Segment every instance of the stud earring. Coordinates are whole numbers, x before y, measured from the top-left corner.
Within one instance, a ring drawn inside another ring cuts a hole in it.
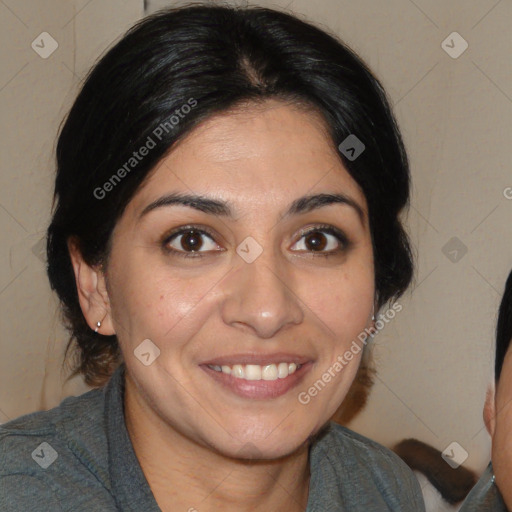
[[[100,328],[102,323],[106,317],[107,316],[107,312],[104,317],[103,316],[102,320],[97,322],[96,324],[96,328],[94,330],[95,333],[98,333],[99,328]]]

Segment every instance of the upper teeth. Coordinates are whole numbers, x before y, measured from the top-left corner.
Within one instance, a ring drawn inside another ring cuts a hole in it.
[[[299,364],[282,362],[277,365],[275,364],[271,364],[262,366],[258,365],[244,365],[236,364],[232,366],[225,365],[221,366],[217,365],[207,365],[213,370],[231,375],[237,378],[249,380],[276,380],[279,378],[284,378],[293,373],[302,366]]]

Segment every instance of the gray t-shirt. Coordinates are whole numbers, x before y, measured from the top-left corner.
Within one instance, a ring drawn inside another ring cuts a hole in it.
[[[495,482],[491,463],[489,465],[475,486],[468,495],[464,501],[462,506],[459,510],[459,512],[508,512],[500,493],[495,483]]]
[[[160,512],[159,508],[137,459],[125,425],[123,404],[125,367],[121,365],[104,388],[90,391],[78,397],[68,397],[57,407],[52,410],[28,414],[0,426],[0,512],[40,512],[44,511],[103,512],[117,511],[138,512]],[[394,511],[421,512],[425,510],[418,482],[410,470],[395,454],[378,444],[334,423],[330,423],[320,437],[312,444],[310,452],[310,486],[307,512],[328,512],[353,511],[376,512]],[[196,505],[191,495],[191,510]]]

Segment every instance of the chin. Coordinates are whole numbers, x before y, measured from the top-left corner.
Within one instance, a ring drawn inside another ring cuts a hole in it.
[[[218,452],[226,456],[238,459],[261,459],[270,460],[285,457],[297,451],[308,441],[309,435],[309,431],[290,431],[290,427],[280,431],[279,422],[283,420],[281,417],[278,421],[274,421],[263,424],[260,422],[256,430],[254,422],[251,426],[249,431],[246,424],[240,426],[229,430],[230,435],[222,436],[218,443],[214,442],[212,444]]]

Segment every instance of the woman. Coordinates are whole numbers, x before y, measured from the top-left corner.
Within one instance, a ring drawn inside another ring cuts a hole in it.
[[[512,509],[512,435],[512,352],[510,348],[512,339],[512,271],[508,277],[500,306],[496,334],[495,379],[495,385],[488,391],[484,411],[484,420],[486,427],[492,438],[492,461],[474,488],[466,499],[460,511],[465,512],[481,512],[486,511],[505,512]]]
[[[412,474],[395,455],[372,441],[328,422],[343,400],[357,372],[365,339],[377,310],[404,291],[412,276],[410,248],[398,217],[409,197],[409,166],[400,136],[381,85],[356,56],[331,36],[287,14],[261,9],[196,6],[161,12],[139,23],[99,61],[88,77],[60,133],[57,149],[56,207],[48,233],[48,274],[62,304],[78,355],[76,369],[89,384],[102,388],[68,400],[52,411],[33,414],[4,425],[0,444],[5,455],[0,481],[1,510],[220,510],[229,511],[424,510],[419,488]]]

